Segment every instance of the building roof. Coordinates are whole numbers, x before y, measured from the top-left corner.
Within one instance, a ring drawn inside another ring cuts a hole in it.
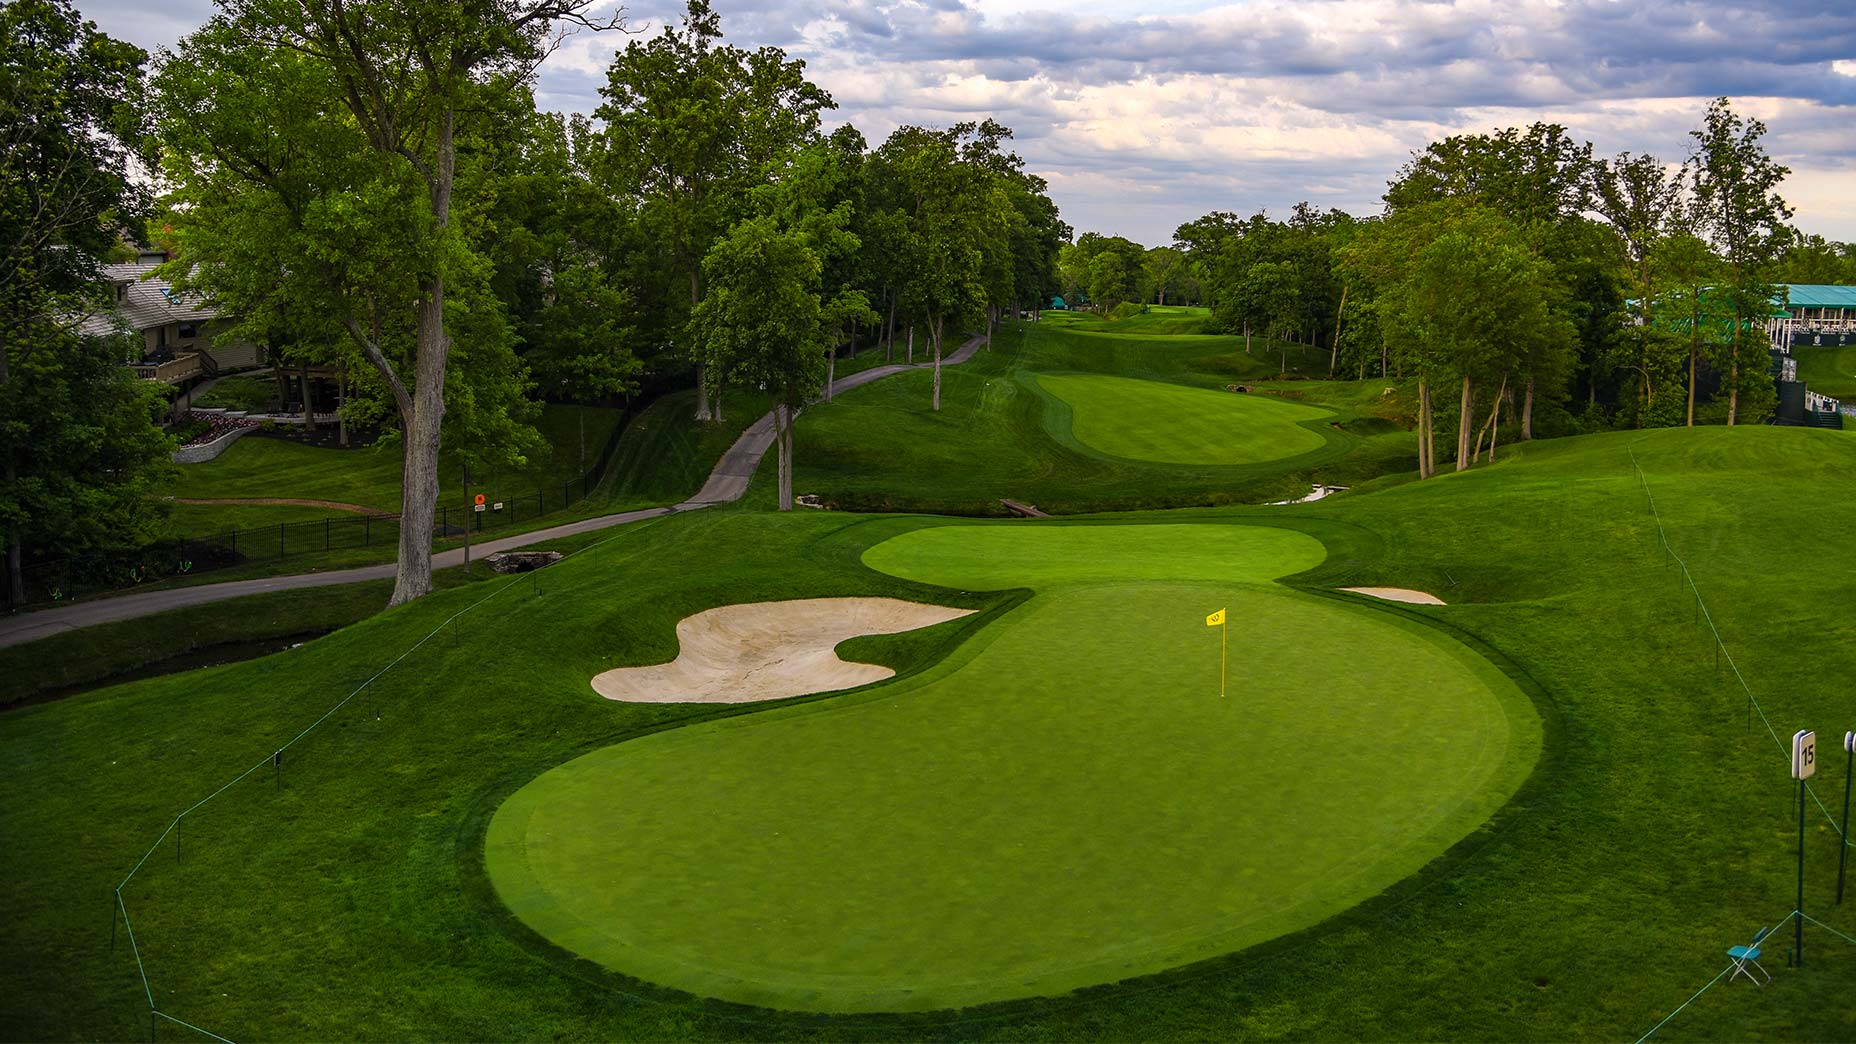
[[[1856,309],[1856,286],[1849,286],[1814,284],[1781,284],[1782,289],[1786,291],[1789,306],[1793,308],[1812,307],[1849,308]]]
[[[106,336],[116,333],[120,324],[138,332],[174,323],[201,322],[218,317],[217,309],[206,306],[197,294],[176,292],[169,281],[158,278],[145,278],[160,262],[139,261],[131,263],[104,265],[102,269],[105,278],[115,284],[127,283],[124,294],[107,310],[87,316],[79,326],[79,332],[88,336]]]

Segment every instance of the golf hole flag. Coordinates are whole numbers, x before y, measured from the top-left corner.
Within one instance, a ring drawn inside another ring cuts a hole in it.
[[[1226,620],[1226,609],[1222,608],[1206,616],[1206,626],[1220,628],[1220,698],[1225,697],[1226,661],[1226,632],[1225,628]]]

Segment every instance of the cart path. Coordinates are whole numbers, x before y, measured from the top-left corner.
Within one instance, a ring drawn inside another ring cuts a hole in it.
[[[397,564],[390,562],[372,566],[270,577],[125,594],[60,607],[0,617],[0,648],[96,625],[133,619],[161,612],[258,594],[388,579],[396,576]],[[774,441],[774,418],[771,411],[749,426],[718,462],[701,489],[692,497],[674,506],[643,509],[595,517],[472,545],[473,559],[546,541],[740,500],[761,460]],[[933,368],[932,363],[884,364],[833,381],[833,395],[903,372]],[[942,360],[942,365],[957,365],[970,359],[985,342],[978,334]],[[463,565],[465,552],[460,547],[433,555],[433,570]]]
[[[394,513],[384,509],[349,503],[314,499],[294,498],[206,498],[166,497],[161,499],[174,503],[192,505],[209,505],[297,506],[320,508],[379,517],[391,517]]]

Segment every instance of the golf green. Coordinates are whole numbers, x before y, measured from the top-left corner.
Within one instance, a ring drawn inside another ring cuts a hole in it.
[[[1037,591],[926,672],[853,693],[662,732],[595,751],[546,772],[510,796],[488,825],[485,862],[501,901],[550,941],[611,969],[701,995],[784,1009],[849,1012],[928,1010],[1064,992],[1225,954],[1316,923],[1407,877],[1487,818],[1526,777],[1540,746],[1539,724],[1528,701],[1490,664],[1431,629],[1393,615],[1289,590],[1267,581],[1320,563],[1325,551],[1312,537],[1272,527],[1202,525],[951,525],[905,532],[863,552],[871,568],[964,589],[1030,586]],[[1229,687],[1219,694],[1220,633],[1203,618],[1229,608]]]
[[[1260,395],[1238,394],[1130,378],[1089,374],[1041,374],[1035,378],[1039,386],[1068,407],[1070,434],[1085,447],[1115,458],[1187,465],[1242,465],[1285,459],[1322,448],[1325,438],[1302,424],[1333,415],[1327,410]]]

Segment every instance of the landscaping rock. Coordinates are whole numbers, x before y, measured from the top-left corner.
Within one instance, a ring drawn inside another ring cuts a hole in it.
[[[561,553],[549,551],[512,551],[492,554],[485,560],[492,570],[500,574],[508,574],[526,572],[552,565],[563,557]]]

